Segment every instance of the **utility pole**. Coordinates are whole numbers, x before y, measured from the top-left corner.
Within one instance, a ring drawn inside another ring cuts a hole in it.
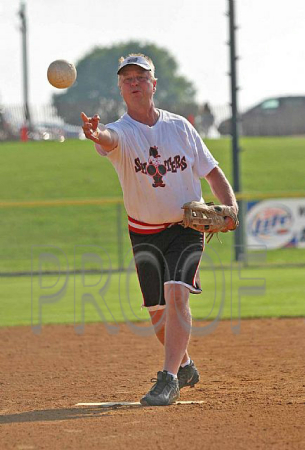
[[[236,30],[237,28],[235,24],[235,0],[229,0],[229,30],[230,38],[229,42],[230,56],[230,71],[231,97],[231,102],[232,118],[231,122],[232,140],[233,186],[235,193],[241,193],[240,172],[240,165],[239,156],[240,155],[238,121],[239,122],[238,112],[237,91],[238,93],[237,77],[236,62],[238,58],[236,55]],[[244,249],[243,228],[243,221],[242,200],[238,200],[240,225],[234,233],[235,245],[235,260],[239,261]]]
[[[25,124],[29,131],[32,127],[30,110],[29,105],[29,98],[28,75],[28,67],[27,44],[27,26],[26,7],[25,2],[21,0],[20,9],[18,13],[21,20],[21,24],[22,44],[22,57],[23,79],[23,100],[24,110]]]

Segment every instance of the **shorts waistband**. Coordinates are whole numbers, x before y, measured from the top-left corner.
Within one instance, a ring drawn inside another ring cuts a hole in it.
[[[129,216],[128,217],[128,225],[129,231],[131,231],[138,234],[154,234],[163,231],[171,226],[177,224],[175,223],[151,224],[148,224],[134,219]]]

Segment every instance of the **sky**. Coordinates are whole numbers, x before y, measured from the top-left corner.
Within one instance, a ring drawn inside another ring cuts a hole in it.
[[[224,14],[228,11],[228,0],[91,0],[87,2],[83,0],[24,0],[26,4],[28,24],[29,98],[31,104],[39,106],[50,103],[52,94],[57,90],[48,84],[46,76],[48,66],[54,59],[66,59],[76,64],[96,46],[102,47],[134,39],[155,44],[168,50],[177,61],[180,73],[192,81],[197,91],[197,102],[208,102],[214,106],[226,105],[230,102],[229,65],[229,49],[226,43],[229,37],[228,17]],[[305,95],[305,0],[292,0],[284,2],[279,0],[235,0],[237,31],[238,75],[239,90],[238,99],[239,108],[243,110],[269,97],[284,95]],[[0,103],[7,105],[20,105],[23,101],[21,32],[18,14],[20,0],[3,0],[0,4]]]

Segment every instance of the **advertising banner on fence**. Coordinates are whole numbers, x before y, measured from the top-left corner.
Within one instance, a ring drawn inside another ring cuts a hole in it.
[[[298,198],[296,199],[275,199],[256,202],[250,202],[247,204],[246,225],[247,244],[254,247],[263,246],[269,249],[273,249],[285,247],[294,247],[305,248],[305,198]]]

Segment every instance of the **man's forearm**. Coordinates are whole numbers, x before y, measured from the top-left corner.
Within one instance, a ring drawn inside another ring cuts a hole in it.
[[[220,168],[216,167],[205,177],[209,184],[212,192],[218,199],[221,203],[229,206],[233,206],[236,208],[236,212],[238,212],[238,207],[235,195],[233,190],[229,182]]]
[[[118,144],[118,136],[116,132],[110,129],[107,129],[104,125],[100,125],[100,126],[95,132],[95,136],[97,140],[95,142],[99,144],[104,150],[109,151],[113,150]]]

